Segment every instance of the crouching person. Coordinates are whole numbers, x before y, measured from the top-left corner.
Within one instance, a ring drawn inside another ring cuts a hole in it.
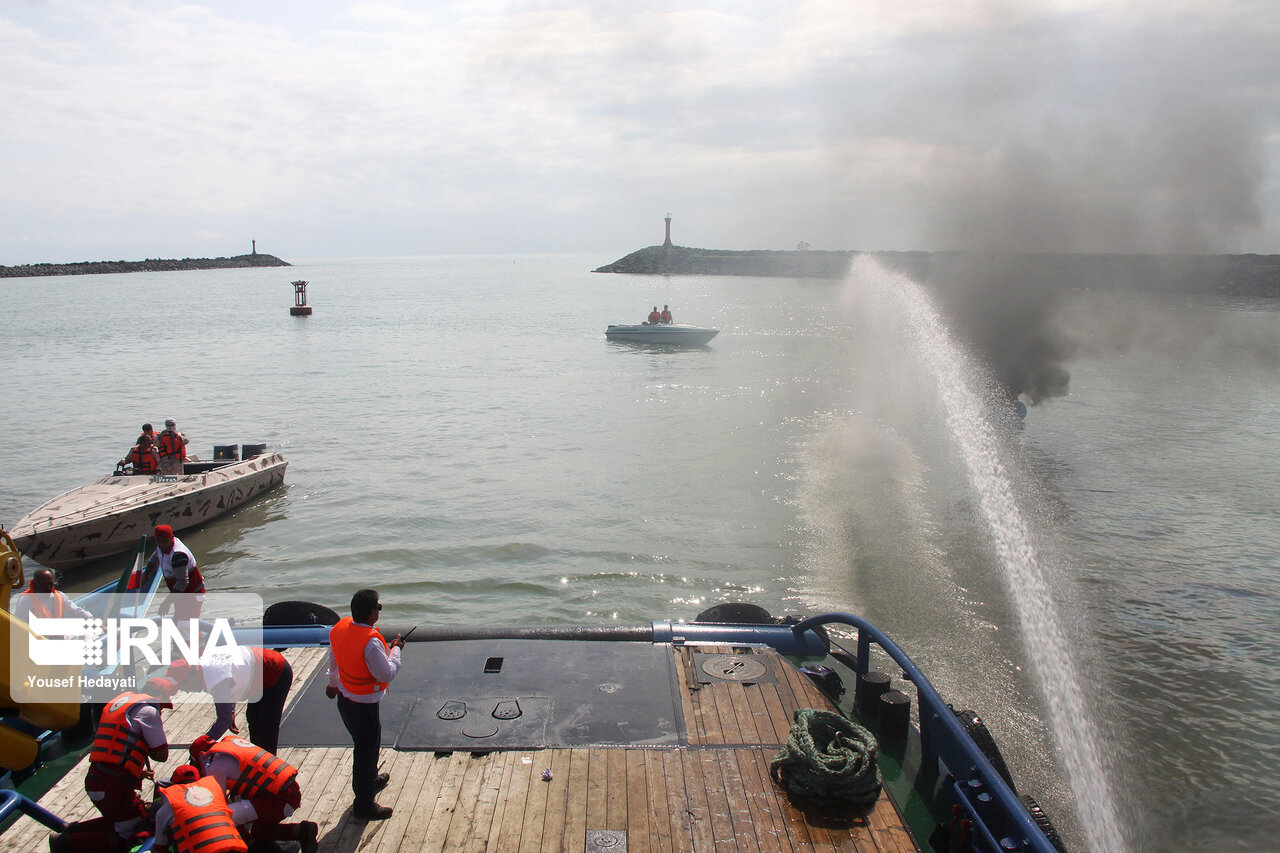
[[[251,813],[247,820],[252,822],[250,840],[269,850],[275,841],[299,841],[302,853],[313,853],[317,848],[318,825],[314,822],[282,823],[302,805],[297,769],[277,756],[240,737],[227,736],[215,742],[203,735],[193,743],[190,750],[193,761],[203,774],[221,784],[235,806],[248,805]]]
[[[71,824],[67,831],[49,839],[52,853],[88,851],[111,853],[128,848],[128,842],[140,832],[150,806],[140,796],[144,778],[151,776],[150,761],[162,762],[168,758],[168,745],[159,710],[173,708],[169,700],[175,686],[167,679],[157,678],[148,681],[140,693],[121,693],[104,707],[89,756],[89,764],[84,790],[102,817]]]
[[[159,807],[155,815],[154,850],[168,850],[172,853],[247,853],[248,848],[237,825],[248,821],[248,804],[229,804],[224,789],[218,781],[211,777],[200,778],[196,768],[184,764],[175,770],[170,785],[158,788]]]

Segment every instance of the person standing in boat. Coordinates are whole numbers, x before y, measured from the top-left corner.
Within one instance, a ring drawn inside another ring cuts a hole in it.
[[[160,458],[150,438],[144,433],[139,438],[128,454],[118,463],[123,466],[131,466],[135,474],[144,474],[149,475],[157,473],[161,466]]]
[[[144,436],[150,439],[154,445],[157,441],[157,436],[151,423],[143,423],[139,439],[140,439]]]
[[[34,572],[27,588],[16,595],[11,610],[12,616],[29,623],[32,614],[44,618],[94,618],[90,612],[76,605],[64,594],[56,589],[54,572],[47,568],[40,568]]]
[[[158,444],[160,463],[160,472],[167,475],[172,474],[182,475],[183,471],[183,463],[186,459],[186,448],[188,441],[184,434],[177,431],[175,420],[171,418],[165,420],[165,428],[158,437]]]
[[[171,525],[162,524],[155,527],[156,551],[152,553],[147,564],[147,573],[153,573],[157,568],[162,572],[168,591],[177,594],[174,606],[175,619],[179,620],[198,619],[204,600],[205,586],[194,555],[174,534]]]
[[[660,324],[669,324],[673,323],[673,318],[668,306],[664,304],[660,317]]]
[[[648,316],[647,323],[651,325],[655,325],[661,323],[661,314],[655,305]]]
[[[400,669],[403,637],[398,635],[389,644],[375,625],[382,609],[377,590],[361,588],[351,599],[351,616],[342,619],[329,630],[330,643],[327,696],[336,700],[340,715],[353,740],[353,817],[363,820],[382,820],[392,815],[392,808],[375,803],[374,794],[388,784],[389,774],[377,772],[381,732],[379,704]]]

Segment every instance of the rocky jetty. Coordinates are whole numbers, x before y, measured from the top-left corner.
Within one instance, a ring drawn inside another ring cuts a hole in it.
[[[714,275],[819,278],[839,278],[845,275],[856,252],[844,251],[780,251],[758,250],[743,251],[703,249],[669,245],[657,245],[638,250],[610,264],[598,268],[593,272],[653,275]]]
[[[268,267],[282,267],[291,265],[273,255],[255,253],[231,257],[168,259],[149,259],[141,261],[122,261],[82,262],[66,264],[51,264],[45,263],[15,266],[0,266],[0,277],[56,276],[161,271]]]
[[[1048,287],[1205,293],[1244,297],[1280,297],[1280,255],[1155,255],[1121,254],[910,252],[719,250],[660,245],[638,250],[593,272],[647,275],[711,275],[837,279],[845,277],[854,258],[866,254],[925,283],[945,286],[960,269],[981,275],[984,268],[998,270],[1002,276],[1015,275]]]

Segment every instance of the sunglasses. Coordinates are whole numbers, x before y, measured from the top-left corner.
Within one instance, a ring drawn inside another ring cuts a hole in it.
[[[377,603],[375,608],[379,611],[383,610],[383,606],[381,603]]]

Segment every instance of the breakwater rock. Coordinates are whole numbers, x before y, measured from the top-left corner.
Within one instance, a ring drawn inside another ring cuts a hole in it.
[[[1175,293],[1208,293],[1245,297],[1280,297],[1280,255],[1157,255],[1121,254],[832,251],[747,251],[704,249],[675,246],[649,246],[594,270],[594,272],[648,275],[710,275],[838,279],[846,276],[854,259],[865,254],[932,287],[944,290],[956,287],[957,283],[986,277],[1022,282],[1044,288],[1159,291]]]
[[[850,262],[857,253],[848,251],[784,251],[752,250],[746,251],[703,249],[677,246],[651,246],[632,253],[610,264],[598,268],[593,272],[653,275],[713,275],[814,278],[842,278],[848,271]]]
[[[158,259],[148,259],[141,261],[122,261],[80,262],[65,264],[51,264],[45,263],[15,266],[0,266],[0,277],[54,276],[161,271],[291,266],[290,264],[272,255],[255,253],[241,256],[210,258]]]

